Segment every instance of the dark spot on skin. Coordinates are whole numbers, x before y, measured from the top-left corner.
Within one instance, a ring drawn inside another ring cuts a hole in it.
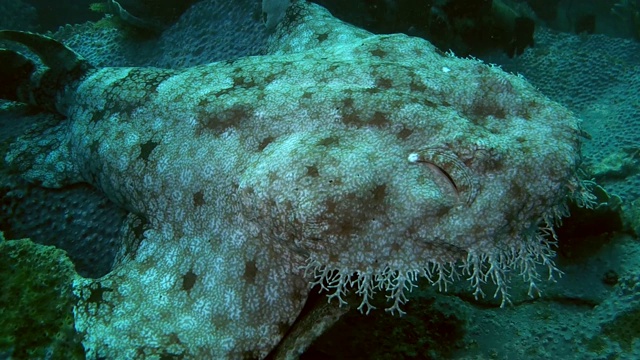
[[[268,136],[261,141],[258,147],[259,152],[260,151],[263,151],[267,146],[275,140],[275,138],[271,136]]]
[[[482,98],[476,100],[471,107],[468,113],[472,119],[483,119],[489,116],[493,116],[499,119],[503,119],[507,116],[505,109],[490,98]]]
[[[314,165],[310,166],[306,166],[307,171],[306,176],[314,177],[318,177],[319,175],[318,168]]]
[[[380,78],[376,80],[376,86],[381,89],[386,90],[392,88],[393,84],[393,82],[391,79],[387,78]]]
[[[444,129],[444,125],[442,123],[438,122],[438,123],[432,125],[432,128],[435,132],[439,132],[443,130]]]
[[[197,275],[190,270],[184,275],[183,274],[182,290],[189,291],[193,288],[197,279]]]
[[[528,196],[528,190],[518,183],[512,183],[508,193],[510,194],[510,198],[515,199],[521,199],[529,197]]]
[[[519,111],[518,115],[522,117],[527,120],[531,120],[532,118],[532,114],[534,114],[538,112],[540,108],[540,104],[537,101],[533,100],[527,103],[524,107],[522,111]]]
[[[178,335],[175,333],[173,332],[169,334],[169,343],[172,344],[182,344],[181,340],[180,340]]]
[[[377,203],[381,203],[384,201],[386,194],[386,184],[382,184],[377,186],[372,190],[373,197],[373,201]]]
[[[348,236],[352,234],[357,231],[357,227],[356,226],[351,220],[347,219],[342,219],[338,225],[336,230],[338,235],[341,236]]]
[[[99,144],[100,144],[99,141],[95,140],[90,144],[89,148],[92,153],[96,154],[98,152]]]
[[[480,238],[486,236],[487,236],[487,230],[485,226],[477,224],[476,224],[472,226],[471,230],[470,234],[471,233]]]
[[[250,260],[252,261],[246,261],[245,264],[245,269],[243,274],[243,278],[246,283],[249,284],[254,284],[258,271],[258,269],[254,260]]]
[[[516,141],[521,144],[525,143],[527,141],[526,138],[522,137],[523,136],[519,136],[515,138]]]
[[[272,82],[276,79],[278,74],[274,73],[267,75],[264,79],[267,84]]]
[[[221,89],[212,94],[217,98],[220,97],[224,95],[226,95],[232,92],[235,89],[232,87],[227,88]]]
[[[205,204],[204,195],[202,191],[197,191],[193,196],[194,207],[199,207]]]
[[[124,139],[126,135],[126,132],[124,130],[120,130],[116,132],[115,139],[120,141]]]
[[[401,108],[406,104],[409,102],[418,103],[418,100],[415,98],[410,98],[410,100],[402,99],[403,100],[398,99],[392,100],[391,104],[391,108]]]
[[[283,61],[280,63],[284,72],[288,72],[286,71],[295,63],[297,64],[297,62],[292,61],[294,60],[286,60],[288,61]]]
[[[256,195],[255,194],[255,190],[253,187],[249,186],[245,187],[239,191],[241,191],[243,195],[252,196]],[[271,171],[270,172],[271,174]]]
[[[353,107],[354,102],[353,98],[349,97],[342,100],[343,106],[346,107]]]
[[[414,53],[416,57],[421,57],[425,55],[424,51],[422,49],[418,48],[413,48],[413,53]]]
[[[337,208],[337,204],[334,200],[330,199],[326,200],[325,201],[326,212],[331,213],[335,212],[336,208]]]
[[[315,145],[326,146],[332,146],[339,145],[339,138],[334,136],[329,136],[331,137],[324,138],[318,141],[319,142]]]
[[[313,92],[305,91],[301,97],[301,98],[306,99],[311,99],[313,95]]]
[[[176,94],[178,95],[174,97],[172,101],[178,103],[182,103],[184,100],[184,95],[182,93],[178,93],[180,94]]]
[[[351,113],[343,114],[342,118],[342,122],[347,125],[353,125],[360,126],[361,120],[359,116],[356,113],[350,112]]]
[[[98,282],[93,284],[96,286],[89,288],[90,294],[86,302],[87,305],[92,304],[96,304],[98,310],[100,306],[105,301],[103,296],[105,292],[112,292],[114,289],[103,287],[101,283]]]
[[[435,213],[435,217],[440,218],[441,218],[448,215],[451,211],[452,208],[448,206],[441,206],[437,208]]]
[[[96,123],[101,120],[105,117],[105,111],[96,111],[92,113],[91,116],[90,122],[95,123]]]
[[[280,177],[277,172],[273,171],[269,171],[268,174],[268,178],[270,182],[272,184],[279,179],[280,179]],[[249,188],[252,192],[253,194],[253,188]]]
[[[388,53],[383,50],[378,48],[371,51],[370,52],[371,55],[382,59],[383,58],[387,55],[387,54]]]
[[[395,242],[393,243],[392,243],[391,247],[392,251],[396,251],[396,252],[401,250],[401,246],[397,243]]]
[[[432,108],[437,108],[438,106],[437,104],[432,101],[428,100],[429,99],[425,99],[421,102],[425,105]]]
[[[200,115],[200,119],[201,123],[199,129],[196,130],[196,135],[200,135],[204,132],[211,132],[216,135],[223,133],[227,128],[236,126],[243,120],[248,118],[251,114],[249,107],[245,105],[239,104],[238,105],[234,105],[227,109],[210,113],[208,112]]]
[[[242,76],[237,76],[233,78],[234,84],[234,88],[248,88],[255,87],[256,85],[255,81],[252,80],[254,79],[247,79],[246,77]]]
[[[404,140],[410,136],[413,132],[413,130],[405,128],[404,128],[399,132],[396,135],[398,139]]]
[[[390,122],[387,117],[386,114],[382,113],[383,112],[376,111],[369,123],[377,127],[382,127],[387,126],[391,123]]]
[[[159,144],[160,143],[156,142],[150,140],[140,146],[140,152],[139,159],[141,159],[147,162],[151,153]]]
[[[321,33],[323,34],[318,34],[317,37],[316,36],[318,42],[323,42],[327,40],[328,38],[328,33]]]
[[[412,80],[410,84],[410,90],[413,92],[423,92],[426,90],[426,86],[421,82],[414,80]]]

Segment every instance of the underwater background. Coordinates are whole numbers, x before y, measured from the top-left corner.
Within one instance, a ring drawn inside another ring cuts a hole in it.
[[[296,323],[283,329],[283,339],[265,358],[338,359],[640,359],[640,112],[640,1],[504,0],[314,0],[342,21],[376,34],[402,33],[428,40],[442,52],[501,66],[504,71],[522,76],[541,93],[571,110],[583,123],[581,175],[597,184],[591,189],[598,202],[590,208],[569,204],[570,213],[556,229],[557,241],[555,264],[563,275],[538,283],[542,296],[527,297],[527,283],[510,282],[511,304],[502,308],[490,288],[486,297],[474,298],[464,278],[451,284],[445,293],[426,282],[408,292],[401,317],[384,311],[384,295],[371,300],[381,308],[366,315],[356,310],[358,300],[340,308],[314,287]],[[85,334],[76,330],[73,307],[99,304],[108,290],[94,288],[80,306],[72,287],[77,278],[98,279],[108,274],[123,255],[122,227],[127,225],[129,213],[86,182],[54,187],[24,179],[22,170],[3,161],[0,171],[0,232],[4,233],[0,248],[0,359],[65,359],[106,358],[87,354],[82,344]],[[289,1],[158,0],[82,1],[0,0],[0,29],[27,31],[46,35],[70,47],[95,67],[150,67],[178,69],[270,53],[268,38],[281,26]],[[4,160],[12,143],[42,124],[57,123],[61,115],[16,101],[0,100],[0,150]],[[150,355],[141,351],[135,358],[162,359],[213,358],[184,356],[169,352]],[[0,78],[6,79],[11,68],[5,55],[0,56]],[[27,53],[24,47],[0,40],[0,47]],[[181,287],[191,288],[194,280],[186,274]],[[7,82],[0,84],[3,99],[10,90]],[[261,353],[247,353],[244,358],[264,358]]]

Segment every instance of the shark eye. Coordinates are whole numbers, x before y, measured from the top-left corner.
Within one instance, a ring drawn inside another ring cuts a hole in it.
[[[436,174],[437,174],[456,195],[464,200],[468,206],[476,199],[478,187],[470,171],[464,163],[454,154],[448,150],[432,148],[434,149],[427,149],[412,153],[408,157],[408,162],[425,164]]]
[[[458,195],[460,194],[460,190],[459,190],[457,185],[449,173],[445,170],[436,164],[428,163],[430,162],[425,162],[426,165],[430,168],[436,173],[447,180],[447,182]]]

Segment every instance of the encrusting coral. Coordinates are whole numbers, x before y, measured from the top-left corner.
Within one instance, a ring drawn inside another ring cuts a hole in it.
[[[13,240],[5,240],[0,231],[0,317],[0,357],[15,359],[84,359],[84,353],[79,337],[74,328],[73,308],[77,300],[73,293],[72,284],[76,275],[71,262],[63,251],[52,246],[45,246],[33,243],[29,239]]]
[[[68,116],[46,132],[22,137],[11,146],[5,161],[31,164],[22,177],[51,188],[86,181],[130,213],[123,234],[123,250],[112,272],[97,280],[78,278],[73,287],[80,300],[75,309],[75,320],[89,358],[136,358],[171,356],[186,358],[263,358],[281,340],[303,307],[310,283],[319,285],[340,302],[348,290],[361,295],[361,311],[370,312],[373,292],[387,292],[390,312],[401,313],[406,293],[420,276],[444,289],[460,275],[467,276],[476,295],[482,294],[482,283],[493,281],[504,303],[508,302],[509,273],[520,274],[535,295],[539,263],[553,275],[553,224],[565,214],[567,198],[589,201],[578,175],[580,132],[577,119],[567,110],[536,92],[525,80],[478,61],[442,53],[424,40],[403,35],[376,35],[340,22],[318,5],[294,1],[272,37],[268,54],[177,70],[150,68],[95,68],[58,43],[34,34],[0,31],[0,38],[29,45],[51,69],[33,87],[20,87],[23,99]]]

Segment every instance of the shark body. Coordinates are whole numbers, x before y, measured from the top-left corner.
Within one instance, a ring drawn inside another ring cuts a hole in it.
[[[579,122],[569,111],[539,94],[524,80],[478,61],[461,59],[441,52],[424,40],[401,35],[376,36],[338,21],[317,5],[295,2],[271,41],[269,54],[177,70],[152,68],[93,68],[58,48],[59,57],[41,53],[55,73],[49,81],[44,75],[38,85],[22,89],[21,99],[53,109],[67,117],[35,138],[26,137],[14,142],[4,161],[26,163],[23,178],[52,188],[82,182],[93,186],[129,213],[122,235],[122,251],[110,274],[98,279],[78,278],[73,287],[79,298],[74,317],[89,358],[154,358],[171,355],[186,358],[263,358],[279,343],[303,308],[310,284],[319,284],[340,302],[350,288],[362,296],[361,311],[371,311],[370,298],[378,291],[388,292],[390,312],[402,312],[405,291],[421,276],[444,288],[463,269],[478,296],[483,282],[492,280],[507,303],[508,271],[519,270],[534,291],[538,276],[535,266],[542,263],[553,273],[551,240],[540,236],[540,227],[551,230],[555,219],[565,214],[565,201],[578,186]],[[46,82],[56,91],[38,92]],[[0,38],[16,37],[5,31]]]

